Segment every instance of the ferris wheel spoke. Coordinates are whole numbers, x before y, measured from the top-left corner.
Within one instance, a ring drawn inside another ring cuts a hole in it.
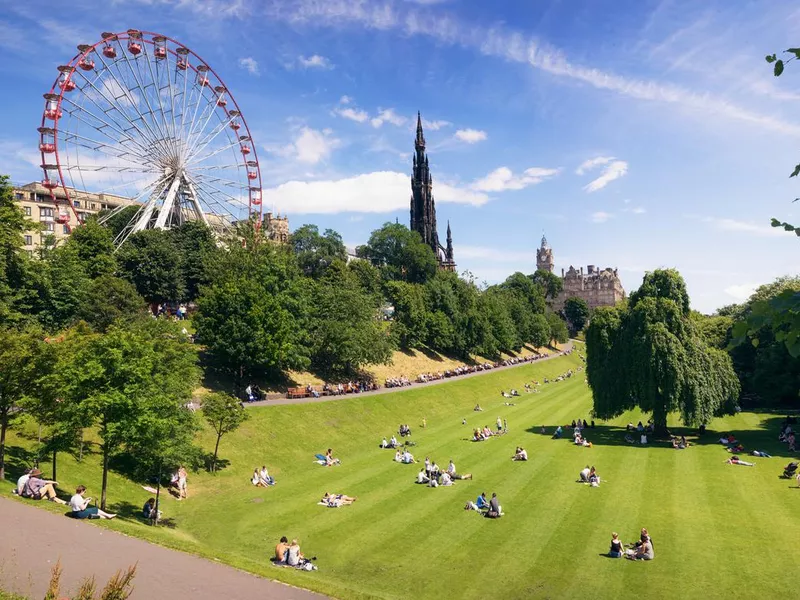
[[[207,208],[207,212],[210,213],[217,226],[222,226],[226,230],[232,227],[231,219],[238,219],[237,215],[233,212],[229,203],[221,202],[210,195],[207,189],[193,185],[193,189],[196,189],[196,192],[203,205]],[[246,210],[246,205],[238,207]]]
[[[75,109],[65,109],[70,116],[83,123],[90,128],[104,135],[115,144],[119,144],[127,142],[136,147],[140,145],[139,141],[127,132],[118,128],[116,124],[110,123],[96,115],[91,111],[74,103],[70,98],[66,101],[72,105]],[[121,136],[121,139],[110,134],[109,131],[115,132]],[[95,121],[91,122],[84,116],[87,115]]]
[[[203,144],[198,147],[197,144],[193,144],[187,156],[190,161],[193,156],[202,151],[218,136],[228,128],[233,121],[235,117],[228,117],[228,119],[219,123],[203,140]]]
[[[145,85],[151,85],[158,104],[158,114],[161,119],[161,125],[163,125],[164,139],[166,143],[171,149],[174,154],[177,148],[174,142],[175,138],[174,134],[170,129],[166,119],[164,108],[161,97],[160,90],[159,81],[153,70],[153,62],[158,61],[153,54],[151,59],[150,50],[150,44],[143,44],[143,52],[140,58],[138,58],[136,63],[140,76],[144,79],[141,72],[140,63],[144,58],[149,72],[151,83]]]
[[[146,173],[157,174],[161,172],[155,169],[146,169],[139,166],[109,165],[70,165],[63,167],[68,170],[80,170],[86,172],[96,172],[105,171],[121,173]]]
[[[69,146],[79,146],[97,152],[102,152],[114,158],[118,158],[127,159],[131,157],[135,157],[143,162],[148,162],[147,157],[142,154],[130,151],[122,147],[113,146],[72,132],[63,132],[63,141]]]
[[[185,164],[190,165],[197,165],[212,157],[242,144],[238,139],[225,146],[223,146],[203,156],[197,156],[202,150],[202,148],[197,149],[194,153],[194,157]],[[241,164],[237,164],[237,167],[241,167]]]
[[[210,182],[206,180],[201,176],[196,176],[192,179],[196,179],[202,189],[205,189],[208,194],[227,198],[227,200],[218,200],[227,203],[233,203],[237,205],[249,205],[249,189],[247,190],[248,194],[248,201],[245,201],[241,196],[239,197],[233,195],[217,187]]]
[[[135,99],[130,95],[130,91],[127,87],[122,85],[114,76],[113,72],[108,68],[108,72],[115,81],[116,86],[123,90],[123,96],[117,98],[112,91],[104,84],[104,88],[107,94],[96,86],[87,76],[83,75],[84,80],[92,89],[96,93],[86,93],[85,89],[81,88],[84,92],[83,97],[87,99],[101,112],[110,120],[114,122],[118,127],[125,129],[111,113],[112,111],[123,118],[128,122],[130,126],[138,132],[141,137],[146,140],[151,145],[156,141],[152,131],[145,132],[135,121],[139,120],[144,127],[147,128],[147,124],[141,114],[137,112],[138,119],[131,118],[127,111],[120,104],[120,98],[124,97],[131,106],[135,106]],[[106,108],[102,107],[93,97],[96,94],[110,105]],[[99,73],[97,79],[100,79]],[[69,99],[71,103],[76,104]],[[95,117],[102,121],[99,117]]]
[[[232,164],[214,165],[198,166],[191,168],[192,172],[202,171],[217,170],[224,170],[228,171],[232,169],[242,168],[242,165],[238,163]]]
[[[135,196],[131,198],[131,204],[122,204],[112,210],[101,218],[98,220],[102,224],[106,222],[115,215],[138,202],[146,195],[147,195],[158,186],[163,186],[165,178],[161,178],[146,186]]]
[[[213,183],[221,184],[225,187],[243,190],[248,190],[249,186],[233,180],[203,173],[193,173],[194,177]]]
[[[187,138],[189,145],[186,155],[187,159],[192,155],[197,144],[201,134],[205,131],[212,116],[218,114],[217,110],[216,96],[213,96],[204,108],[200,118],[202,125],[196,132],[192,129]],[[205,98],[204,94],[200,97]]]

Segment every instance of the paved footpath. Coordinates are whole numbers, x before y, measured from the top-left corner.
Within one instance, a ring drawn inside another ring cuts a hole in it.
[[[88,576],[95,576],[100,590],[115,572],[138,563],[132,599],[187,598],[194,600],[253,598],[268,600],[323,600],[324,596],[250,574],[222,564],[156,545],[103,528],[48,512],[16,500],[0,497],[0,589],[15,592],[36,600],[44,597],[52,568],[60,558],[62,567],[62,593],[75,591],[80,580]]]
[[[389,388],[383,387],[378,390],[359,393],[327,396],[300,398],[290,398],[282,397],[248,403],[244,406],[266,406],[299,404],[328,402],[359,397],[401,392],[429,386],[452,382],[515,368],[527,365],[537,364],[544,361],[556,358],[573,349],[573,343],[570,339],[559,351],[551,353],[544,358],[533,361],[524,362],[512,365],[497,367],[492,369],[470,373],[454,377],[440,379],[422,383],[414,382],[411,386]]]

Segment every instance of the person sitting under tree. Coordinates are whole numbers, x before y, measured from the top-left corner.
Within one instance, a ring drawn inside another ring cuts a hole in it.
[[[95,518],[112,519],[116,517],[116,514],[110,513],[100,510],[96,507],[90,507],[89,505],[92,499],[83,497],[86,490],[86,486],[80,485],[76,489],[76,493],[72,497],[69,503],[71,510],[71,517],[78,519],[90,519]]]

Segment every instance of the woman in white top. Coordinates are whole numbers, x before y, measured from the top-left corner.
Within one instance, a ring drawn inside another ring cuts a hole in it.
[[[449,486],[453,485],[453,483],[451,478],[449,474],[446,471],[441,474],[441,485],[444,486]]]
[[[259,475],[261,482],[265,485],[274,485],[275,481],[269,474],[267,469],[265,465],[260,469]]]
[[[76,493],[72,497],[69,503],[72,513],[72,518],[83,519],[95,517],[107,519],[112,519],[116,517],[116,514],[104,512],[95,507],[90,507],[91,498],[83,498],[86,488],[82,484],[76,488]]]
[[[261,487],[266,487],[266,484],[263,483],[261,479],[257,467],[255,470],[254,468],[253,478],[252,476],[251,482],[254,486]]]

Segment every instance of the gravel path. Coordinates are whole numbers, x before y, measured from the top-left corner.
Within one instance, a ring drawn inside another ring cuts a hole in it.
[[[410,386],[389,388],[384,387],[375,391],[364,392],[357,394],[348,394],[333,396],[322,396],[318,398],[309,397],[305,398],[290,398],[282,397],[248,403],[244,406],[263,406],[286,405],[327,402],[351,398],[400,392],[444,383],[457,381],[472,377],[498,372],[503,370],[516,368],[526,365],[537,364],[541,362],[562,356],[564,352],[572,350],[574,344],[570,340],[561,350],[536,361],[526,362],[508,366],[504,366],[484,371],[480,371],[455,377],[441,379],[423,383],[414,383]]]
[[[0,497],[0,589],[15,592],[36,600],[44,597],[53,565],[60,559],[63,568],[62,593],[76,591],[78,582],[87,576],[95,576],[100,588],[117,571],[138,563],[132,599],[172,598],[177,599],[208,600],[224,598],[256,598],[268,600],[323,600],[325,596],[259,577],[225,565],[159,546],[81,521],[45,511],[24,502]]]

